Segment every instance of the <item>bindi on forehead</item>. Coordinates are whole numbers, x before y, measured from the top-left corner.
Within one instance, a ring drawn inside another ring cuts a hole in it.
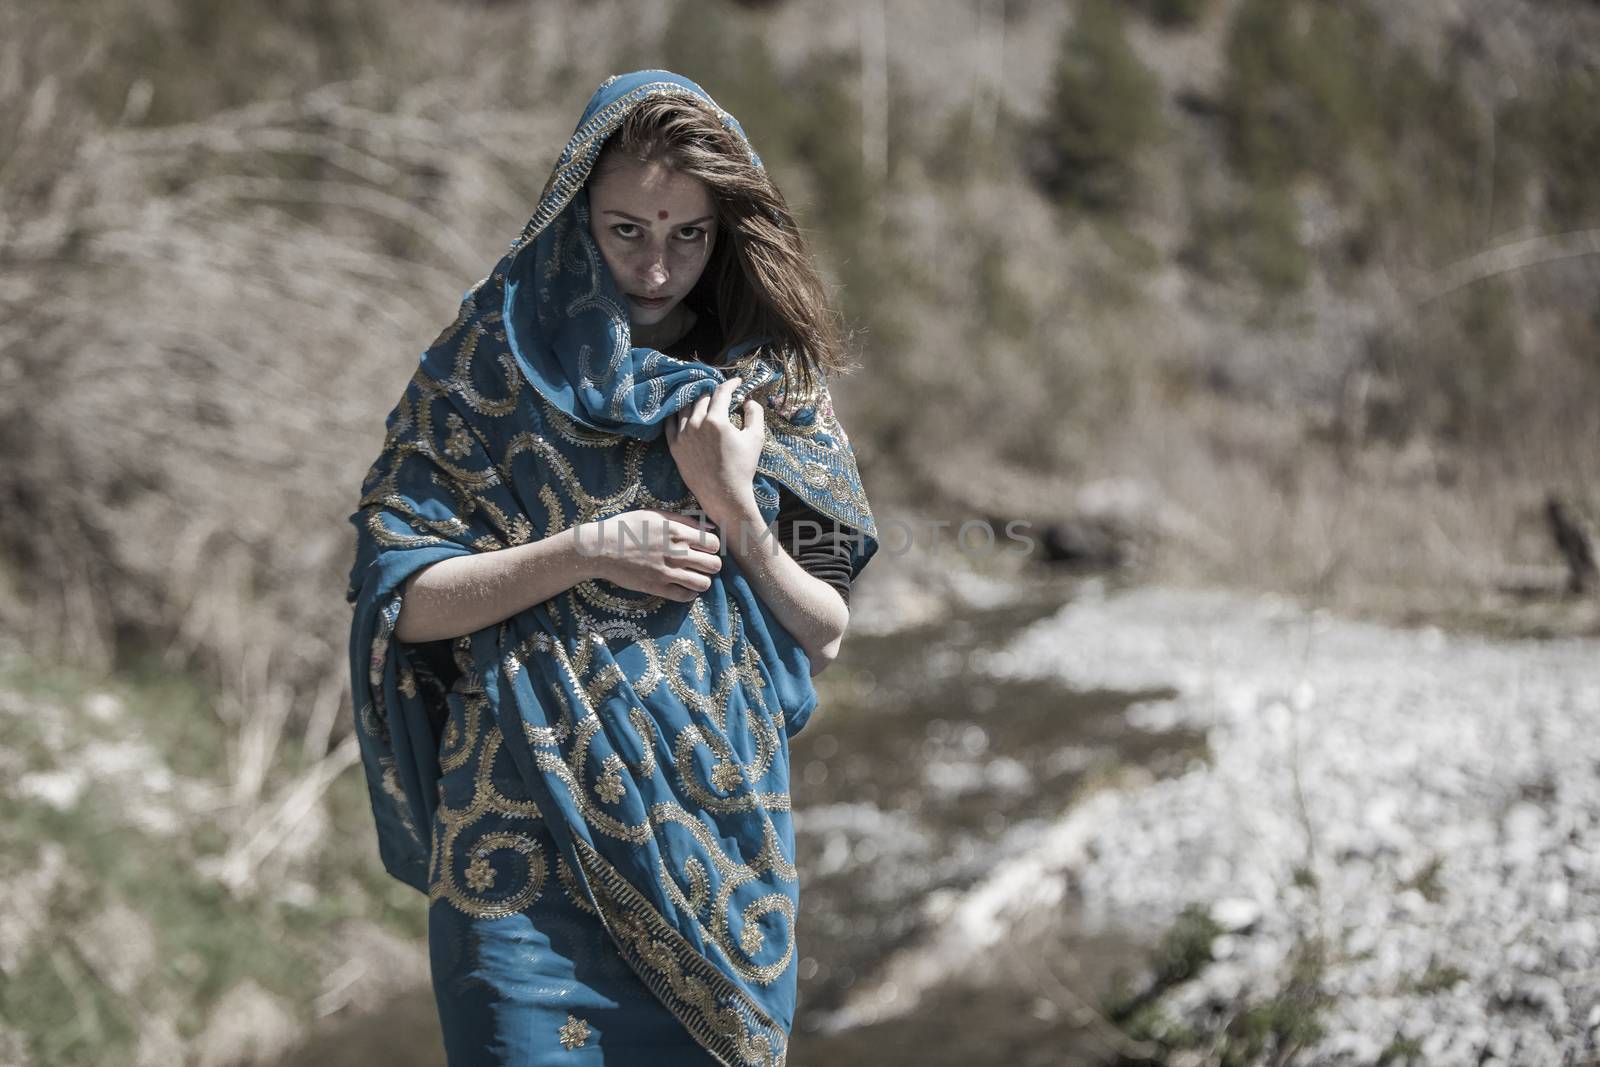
[[[667,220],[669,217],[669,212],[665,210],[659,210],[658,213],[658,220]]]

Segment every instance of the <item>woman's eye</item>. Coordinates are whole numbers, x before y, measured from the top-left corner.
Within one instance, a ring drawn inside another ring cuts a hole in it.
[[[638,236],[638,225],[631,223],[622,223],[612,227],[613,232],[619,237],[625,239],[631,239]]]
[[[697,226],[681,227],[678,232],[679,238],[688,241],[698,241],[706,232],[704,227]]]

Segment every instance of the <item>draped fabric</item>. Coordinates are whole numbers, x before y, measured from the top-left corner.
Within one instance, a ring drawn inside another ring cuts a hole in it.
[[[733,348],[720,366],[682,361],[631,343],[626,306],[589,234],[585,183],[601,146],[638,102],[661,94],[699,101],[744,138],[742,128],[691,81],[666,72],[646,71],[610,79],[593,96],[525,228],[492,272],[466,294],[457,317],[427,349],[387,422],[387,436],[351,520],[359,535],[348,595],[354,607],[350,661],[358,732],[385,867],[391,874],[466,915],[491,919],[520,911],[558,883],[583,912],[595,915],[638,977],[717,1063],[781,1065],[795,1008],[798,889],[790,808],[788,742],[817,705],[806,653],[763,604],[727,552],[709,590],[684,604],[592,579],[504,621],[444,644],[408,645],[393,635],[409,575],[451,556],[507,549],[633,509],[697,510],[665,444],[664,420],[738,374],[731,414],[752,394],[766,405],[766,435],[753,490],[766,522],[776,518],[780,485],[852,533],[852,578],[879,547],[849,440],[833,411],[825,378],[806,391],[794,387],[786,355],[756,338]],[[486,722],[496,730],[462,796],[441,798],[444,771],[465,761],[461,739]]]

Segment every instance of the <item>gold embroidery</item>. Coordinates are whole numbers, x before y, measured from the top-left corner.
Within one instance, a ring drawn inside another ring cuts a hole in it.
[[[702,599],[697,598],[691,603],[689,614],[698,634],[714,652],[730,656],[734,650],[734,641],[732,633],[742,628],[737,609],[729,605],[733,617],[730,621],[730,632],[726,635],[719,631],[710,618]]]
[[[495,879],[494,871],[489,865],[485,856],[480,853],[471,862],[465,872],[466,879],[470,887],[475,891],[480,893],[492,887]]]
[[[558,1029],[561,1043],[564,1049],[571,1050],[584,1045],[590,1034],[590,1028],[586,1020],[577,1017],[569,1012],[566,1023]]]
[[[557,863],[557,876],[571,903],[581,911],[592,915],[596,914],[594,907],[587,898],[575,874],[563,857],[558,856]]]
[[[487,699],[468,674],[457,684],[462,708],[447,721],[440,768],[448,774],[471,764],[472,797],[463,807],[452,807],[445,799],[442,782],[429,867],[429,900],[445,900],[468,916],[493,918],[515,913],[538,899],[546,879],[547,863],[541,845],[530,835],[498,829],[506,818],[536,820],[542,817],[535,801],[504,795],[496,783],[497,775],[513,778],[516,772],[503,761],[503,740],[488,711]],[[457,878],[457,866],[463,856],[470,857]],[[490,832],[480,832],[479,824],[491,819]],[[449,745],[452,735],[458,739],[454,748]]]
[[[599,915],[623,953],[646,984],[705,1047],[719,1055],[724,1063],[761,1067],[783,1067],[788,1036],[755,1002],[703,957],[614,869],[585,841],[574,839],[584,876],[599,906]]]
[[[604,800],[609,803],[615,803],[621,800],[625,793],[625,788],[621,777],[615,771],[601,776],[596,782],[596,792]]]
[[[641,744],[642,756],[636,768],[636,773],[643,778],[649,778],[655,775],[657,768],[654,746],[657,733],[654,727],[654,721],[644,709],[635,706],[628,709],[628,720]]]
[[[689,911],[699,916],[709,904],[711,899],[709,874],[703,864],[691,856],[684,864],[684,872],[689,882],[688,893],[676,897],[677,901]],[[677,886],[662,862],[663,873],[667,874],[666,884]]]
[[[540,633],[515,646],[504,662],[522,669],[534,664],[541,677],[555,676],[561,682],[549,690],[557,717],[552,727],[525,726],[537,766],[568,791],[589,831],[638,845],[648,844],[669,822],[690,835],[716,870],[717,883],[696,855],[680,862],[688,893],[669,876],[662,881],[669,894],[695,915],[703,942],[717,951],[737,974],[762,985],[778,980],[793,959],[792,899],[775,893],[735,906],[732,894],[767,872],[790,881],[799,875],[785,855],[775,824],[765,821],[763,849],[751,864],[737,863],[703,820],[702,811],[788,810],[791,801],[784,790],[748,791],[736,796],[716,796],[695,778],[694,767],[726,789],[740,785],[740,759],[728,743],[733,695],[741,690],[749,701],[741,734],[756,739],[757,761],[746,765],[745,774],[766,773],[783,751],[780,716],[765,716],[759,662],[747,643],[735,641],[737,612],[725,631],[703,637],[705,649],[734,651],[734,662],[720,670],[711,697],[688,690],[678,666],[691,661],[702,678],[711,666],[695,641],[685,641],[678,655],[669,654],[665,676],[676,693],[681,684],[691,704],[706,716],[706,727],[689,725],[672,740],[672,769],[682,794],[697,804],[693,811],[671,801],[651,804],[645,821],[629,824],[606,813],[599,805],[610,801],[629,766],[618,753],[608,753],[600,774],[587,789],[590,746],[605,728],[607,741],[620,746],[631,736],[646,757],[650,776],[658,769],[653,748],[664,743],[655,720],[637,704],[602,715],[589,694],[614,687],[595,684],[595,679],[620,677],[604,636],[610,623],[597,623],[575,606],[580,633],[569,649],[564,641]],[[770,940],[757,919],[770,911],[780,914],[784,935],[772,949],[773,962],[755,964],[749,946],[760,952]],[[654,674],[649,640],[631,647],[645,653],[644,675]],[[486,747],[498,747],[500,740],[491,721],[486,729]],[[623,622],[631,637],[643,637],[634,623]],[[730,913],[737,910],[738,928],[730,928]],[[702,747],[710,749],[711,761],[695,753]]]
[[[498,316],[492,313],[483,316],[475,322],[457,350],[452,376],[443,383],[444,389],[460,396],[469,407],[481,414],[498,417],[512,414],[516,408],[523,382],[522,374],[509,353],[501,352],[496,360],[508,394],[500,399],[489,398],[479,391],[475,374],[476,366],[473,358],[478,345],[487,332],[486,326],[498,321]]]
[[[482,698],[465,697],[464,702],[465,726],[460,724],[454,714],[447,721],[439,754],[441,772],[447,773],[464,765],[473,753],[478,737],[480,725],[480,716],[485,703]]]
[[[445,452],[453,459],[459,460],[464,459],[470,454],[472,439],[463,420],[456,413],[452,413],[448,416],[447,423],[450,433],[445,446]]]
[[[742,781],[742,776],[736,764],[725,759],[716,764],[711,774],[712,783],[716,788],[724,792],[729,792],[736,788]]]

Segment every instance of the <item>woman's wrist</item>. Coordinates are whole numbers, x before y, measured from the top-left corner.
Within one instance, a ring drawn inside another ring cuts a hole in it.
[[[608,572],[608,556],[605,542],[606,532],[601,520],[595,520],[578,524],[563,532],[569,539],[568,551],[571,571],[582,581],[607,578]]]
[[[705,514],[715,526],[725,551],[742,550],[745,546],[758,544],[767,528],[767,524],[756,501],[753,488],[737,498],[705,509]]]
[[[401,641],[413,642],[456,637],[510,617],[532,605],[548,600],[598,574],[599,560],[585,553],[588,541],[580,545],[578,528],[569,528],[551,536],[509,548],[448,558],[429,565],[407,579],[405,600],[395,631]]]

